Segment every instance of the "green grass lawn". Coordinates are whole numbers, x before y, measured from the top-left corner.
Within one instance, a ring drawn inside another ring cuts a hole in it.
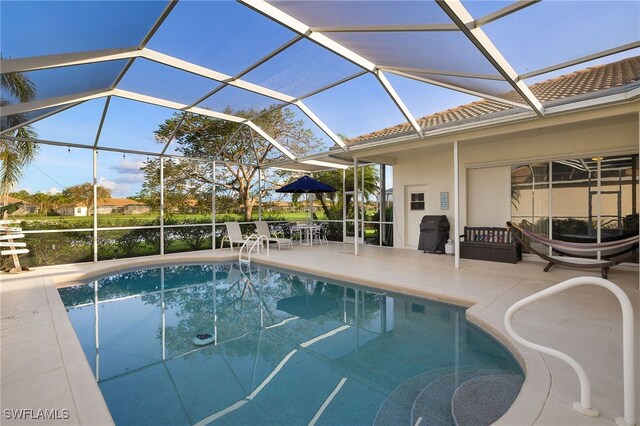
[[[16,216],[15,219],[26,221],[44,221],[52,223],[82,224],[84,225],[79,227],[92,227],[93,220],[92,216],[77,217],[69,216],[26,216],[22,217]],[[159,214],[138,214],[126,215],[115,214],[111,215],[98,215],[98,224],[124,221],[159,222]],[[173,214],[171,215],[165,215],[165,223],[175,222],[178,223],[211,223],[211,215],[199,214]],[[291,213],[263,213],[263,220],[273,220],[304,221],[309,215],[304,212],[295,212]],[[241,222],[246,220],[242,215],[231,213],[220,213],[216,215],[216,222],[219,222],[232,220]],[[320,211],[316,211],[316,217],[320,220],[326,220],[325,214]],[[258,213],[252,214],[252,221],[258,220]]]

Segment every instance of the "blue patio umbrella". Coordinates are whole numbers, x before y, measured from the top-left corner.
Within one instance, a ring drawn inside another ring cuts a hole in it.
[[[336,189],[315,179],[305,175],[295,181],[288,184],[276,190],[276,192],[281,193],[315,193],[336,192]]]
[[[315,179],[305,175],[295,181],[288,184],[276,190],[279,193],[302,193],[307,194],[307,201],[309,201],[308,194],[311,193],[319,193],[336,192],[336,189]],[[308,213],[311,217],[311,208]]]

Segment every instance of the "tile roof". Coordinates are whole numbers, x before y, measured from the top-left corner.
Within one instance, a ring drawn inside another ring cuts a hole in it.
[[[640,82],[640,55],[612,63],[588,68],[534,84],[529,88],[542,103],[560,103],[564,99],[576,96],[592,94],[596,92],[623,86],[633,83]],[[423,130],[440,125],[451,123],[509,110],[520,111],[515,107],[506,103],[488,99],[474,102],[416,119]],[[413,128],[407,123],[397,125],[347,140],[347,144],[352,144],[364,142],[371,140],[378,140],[413,133]],[[516,102],[523,102],[513,90],[500,97]]]
[[[146,205],[143,203],[135,200],[124,198],[107,198],[105,199],[101,199],[97,202],[99,207],[108,206],[119,206],[140,205]]]
[[[119,198],[107,198],[103,199],[98,199],[98,207],[113,206],[120,207],[124,206],[137,205],[146,205],[143,203],[135,200]],[[85,203],[80,200],[79,202],[69,203],[60,206],[57,208],[68,207],[86,207]]]
[[[21,202],[22,202],[24,206],[32,206],[36,204],[20,199],[7,195],[7,203],[10,204]],[[0,197],[0,206],[2,206],[4,201],[4,197]]]

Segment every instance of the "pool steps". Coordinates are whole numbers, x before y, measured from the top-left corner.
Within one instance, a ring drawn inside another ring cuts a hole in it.
[[[453,399],[458,391],[471,381],[479,378],[492,377],[507,377],[513,382],[512,376],[518,377],[521,383],[522,377],[508,371],[499,369],[485,369],[474,366],[462,366],[457,368],[453,367],[446,367],[419,374],[409,379],[395,389],[386,399],[380,407],[373,424],[378,426],[394,424],[414,426],[418,424],[422,426],[431,425],[449,425],[456,424],[456,413],[452,412]],[[473,424],[477,426],[484,424],[491,424],[496,419],[491,415],[484,415],[479,412]],[[503,395],[504,399],[504,404],[508,408],[518,394],[520,386],[514,386],[514,393],[508,392]],[[470,424],[465,422],[466,415],[458,415],[460,419],[460,426]],[[458,395],[458,411],[462,411],[459,400],[462,395]],[[493,398],[492,394],[484,394],[485,398]]]

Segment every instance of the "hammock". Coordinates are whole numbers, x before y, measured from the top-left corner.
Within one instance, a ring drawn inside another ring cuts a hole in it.
[[[597,243],[579,243],[554,240],[534,233],[507,221],[507,226],[512,230],[515,238],[531,252],[549,262],[543,271],[548,272],[554,264],[574,268],[600,268],[603,278],[607,278],[609,268],[623,262],[631,260],[638,256],[637,250],[640,239],[638,235],[620,240]],[[566,256],[549,255],[536,250],[527,240],[538,243],[546,247],[550,247],[556,252]],[[596,258],[600,251],[600,260]]]

